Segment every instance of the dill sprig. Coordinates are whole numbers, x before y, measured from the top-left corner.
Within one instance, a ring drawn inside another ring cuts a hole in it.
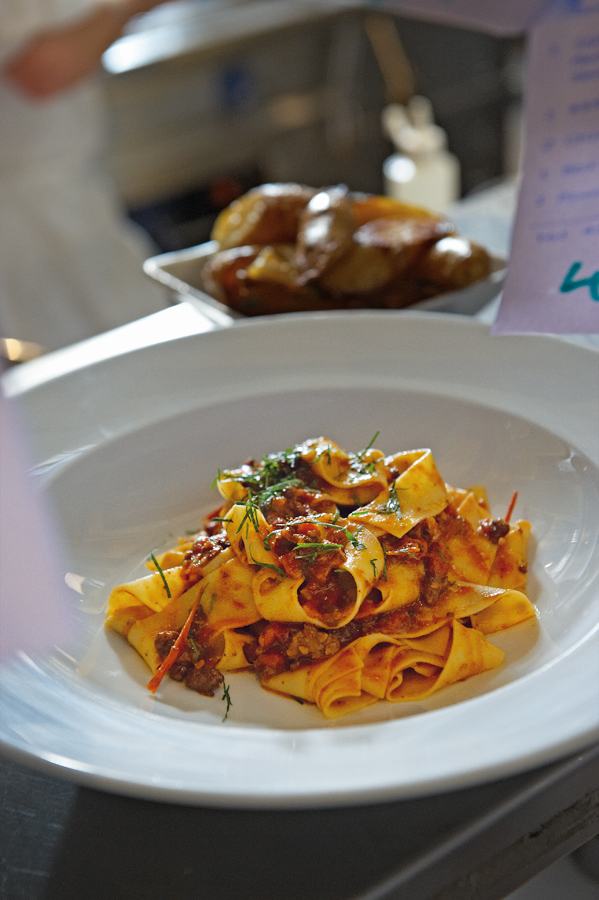
[[[380,433],[378,429],[364,449],[355,454],[355,455],[358,460],[363,460],[368,452],[373,446]]]
[[[282,578],[286,577],[284,569],[273,564],[256,560],[252,553],[251,556],[252,563],[261,567],[266,568],[275,572]]]
[[[268,509],[275,497],[291,487],[307,486],[311,479],[311,471],[307,467],[305,472],[300,472],[303,462],[300,446],[296,446],[281,452],[263,457],[260,464],[253,466],[248,465],[237,471],[219,471],[214,484],[219,480],[233,479],[247,490],[247,498],[239,504],[245,506],[245,513],[238,529],[238,533],[248,520],[257,532],[259,527],[258,512]]]
[[[315,563],[318,556],[324,553],[331,552],[344,549],[342,545],[333,543],[315,542],[304,542],[296,544],[294,550],[299,558],[303,559],[311,563]]]
[[[248,487],[255,503],[262,508],[269,506],[275,496],[284,492],[287,488],[300,486],[305,483],[296,476],[288,475],[272,484],[268,484],[255,492],[252,485]]]
[[[355,470],[360,474],[374,474],[376,463],[375,459],[365,463],[366,456],[376,440],[380,432],[378,429],[366,447],[354,455],[354,458],[350,467]]]
[[[223,699],[226,703],[226,710],[222,722],[226,721],[231,707],[233,704],[230,694],[230,689],[226,682],[223,680]]]
[[[393,484],[389,491],[389,496],[386,502],[378,506],[377,512],[385,514],[394,514],[401,515],[401,508],[397,492],[396,484]]]
[[[164,573],[154,554],[152,552],[150,555],[153,563],[161,577],[168,598],[171,599],[171,592],[167,581]]]
[[[260,490],[254,490],[253,485],[247,485],[248,491],[247,497],[243,504],[245,507],[245,512],[237,531],[238,534],[247,520],[250,521],[255,531],[259,530],[258,512],[268,508],[275,496],[282,493],[289,487],[298,486],[304,483],[299,479],[289,476],[279,481]]]
[[[332,522],[323,521],[317,517],[306,517],[294,519],[291,524],[293,525],[298,524],[311,523],[322,527],[335,529],[344,533],[348,541],[357,550],[365,549],[365,545],[360,542],[358,538],[349,528],[336,524],[339,517],[338,509]],[[264,538],[263,543],[267,550],[272,550],[271,538],[282,530],[280,529],[274,529]],[[338,545],[328,544],[325,546],[342,546]],[[295,546],[301,546],[300,544]]]
[[[248,496],[247,500],[242,503],[240,502],[234,505],[240,505],[244,507],[244,514],[236,531],[236,535],[240,533],[245,523],[249,521],[257,533],[259,530],[259,522],[258,518],[259,506],[254,501],[252,497]]]
[[[278,453],[270,454],[262,458],[259,464],[250,466],[249,464],[236,473],[232,471],[219,472],[216,480],[230,478],[240,483],[255,495],[259,495],[281,483],[286,482],[292,477],[297,477],[297,470],[303,461],[300,447],[296,446]]]
[[[327,465],[330,466],[331,464],[331,446],[332,445],[328,444],[317,452],[316,459],[319,460],[323,457],[326,457]]]

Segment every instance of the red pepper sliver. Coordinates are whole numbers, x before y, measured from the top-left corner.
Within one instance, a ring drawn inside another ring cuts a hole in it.
[[[196,611],[202,595],[200,593],[193,605],[186,621],[182,629],[166,657],[147,685],[147,689],[155,694],[164,676],[180,656]]]
[[[517,500],[518,492],[514,491],[507,513],[505,517],[505,521],[509,523],[512,514]]]
[[[315,524],[311,522],[304,522],[298,524],[296,530],[298,534],[311,535],[318,535],[318,530]]]

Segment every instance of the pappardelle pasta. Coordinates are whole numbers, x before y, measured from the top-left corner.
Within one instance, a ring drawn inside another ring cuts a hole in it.
[[[207,518],[202,529],[165,553],[151,556],[149,575],[113,589],[108,602],[106,626],[126,637],[154,673],[147,687],[155,693],[165,675],[204,695],[213,696],[230,672],[252,669],[264,689],[317,706],[327,718],[336,718],[380,701],[421,701],[446,686],[500,666],[505,654],[486,637],[535,616],[534,608],[525,594],[529,522],[510,522],[516,496],[503,518],[493,518],[483,486],[456,488],[444,483],[429,449],[403,451],[387,456],[373,446],[378,434],[365,449],[352,454],[322,436],[218,474],[215,483],[223,501]]]

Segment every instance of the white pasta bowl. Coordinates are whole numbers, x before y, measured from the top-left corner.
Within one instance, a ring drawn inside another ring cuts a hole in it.
[[[5,754],[78,781],[139,796],[224,806],[297,807],[372,802],[448,790],[523,771],[587,746],[599,735],[599,547],[598,352],[570,341],[538,336],[489,337],[487,326],[459,316],[410,312],[357,312],[281,316],[240,322],[220,331],[169,341],[71,372],[22,392],[20,398],[37,423],[40,475],[53,499],[66,544],[75,633],[70,643],[41,658],[23,657],[2,667],[0,737]],[[377,446],[386,452],[430,446],[442,476],[453,485],[485,484],[493,512],[504,514],[514,490],[518,491],[517,516],[532,523],[529,593],[539,617],[491,638],[507,652],[502,667],[445,689],[419,704],[380,703],[341,719],[326,720],[315,708],[264,692],[250,672],[228,677],[232,705],[227,713],[222,697],[205,698],[168,679],[154,698],[145,688],[150,673],[132,647],[102,626],[109,589],[142,573],[149,554],[165,548],[218,504],[210,488],[216,472],[322,434],[354,452],[365,446],[378,430]]]

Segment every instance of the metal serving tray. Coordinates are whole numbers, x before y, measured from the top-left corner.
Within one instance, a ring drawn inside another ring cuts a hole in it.
[[[236,319],[245,318],[243,315],[208,295],[202,288],[202,271],[205,264],[218,249],[218,242],[210,241],[187,249],[157,255],[146,260],[143,267],[146,274],[158,281],[172,291],[178,301],[189,301],[216,324],[222,327],[230,326]],[[461,290],[444,293],[432,298],[413,304],[408,308],[413,309],[473,315],[498,295],[502,288],[505,274],[505,260],[492,258],[493,271],[489,277]]]

